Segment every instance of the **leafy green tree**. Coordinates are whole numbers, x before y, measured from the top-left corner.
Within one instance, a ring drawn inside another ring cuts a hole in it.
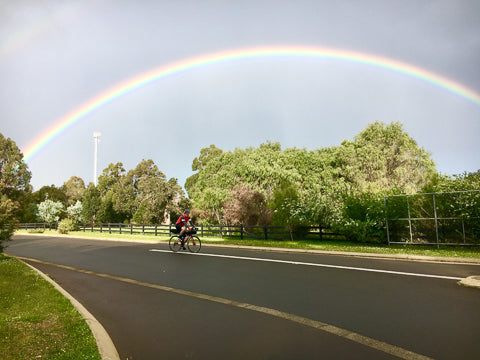
[[[57,202],[47,199],[38,205],[38,215],[44,222],[51,223],[57,222],[60,218],[61,212],[64,211],[64,206],[61,202]]]
[[[223,152],[223,151],[212,144],[210,147],[201,149],[199,157],[194,159],[192,165],[192,170],[195,171],[203,170],[208,163],[210,161],[215,158],[219,157]]]
[[[354,191],[374,193],[396,188],[398,192],[415,193],[429,183],[436,173],[435,165],[429,152],[418,146],[417,142],[404,131],[401,123],[397,122],[386,125],[380,121],[369,125],[351,141],[345,140],[337,150],[336,155],[336,166],[341,168],[343,177],[354,186]]]
[[[0,132],[0,254],[4,250],[4,242],[10,240],[18,220],[22,215],[20,200],[25,197],[25,193],[31,192],[31,188],[30,184],[31,174],[27,166],[23,161],[23,155],[13,140],[6,138]]]
[[[273,211],[272,220],[274,225],[287,227],[289,231],[291,240],[293,241],[293,232],[297,226],[305,225],[306,221],[304,217],[304,207],[300,202],[300,197],[297,188],[292,184],[286,181],[280,184],[275,190],[273,194],[273,197],[270,203],[270,207]]]
[[[0,197],[0,253],[2,253],[4,248],[4,242],[9,241],[12,235],[15,230],[16,223],[15,216],[15,212],[18,206],[15,202],[8,198],[6,195],[2,194]]]
[[[53,185],[47,186],[43,186],[38,190],[34,192],[32,196],[35,203],[38,204],[48,199],[56,202],[60,202],[66,205],[67,201],[67,195],[62,187],[59,188],[52,184]]]
[[[69,180],[65,182],[61,188],[65,195],[66,201],[65,206],[69,206],[74,204],[81,199],[85,190],[85,184],[82,178],[76,176],[72,176]]]
[[[82,197],[82,217],[84,221],[94,223],[98,221],[98,214],[100,210],[102,203],[101,192],[97,189],[93,183],[90,183],[87,187]]]
[[[137,165],[135,169],[131,170],[124,176],[119,176],[117,181],[111,186],[113,209],[120,214],[125,214],[127,218],[139,223],[163,223],[168,216],[169,212],[175,210],[175,200],[178,205],[183,196],[183,191],[177,183],[177,179],[171,179],[167,181],[166,177],[158,168],[151,159],[147,160],[143,160]]]
[[[101,204],[98,213],[98,220],[102,222],[106,222],[121,223],[131,218],[131,214],[126,207],[121,206],[120,202],[115,208],[115,203],[119,198],[123,198],[122,196],[124,187],[128,186],[128,182],[126,178],[127,173],[120,161],[115,164],[111,163],[103,171],[102,175],[99,176],[97,187],[101,197]]]
[[[18,191],[22,190],[26,191],[31,189],[30,182],[31,174],[27,166],[23,161],[23,155],[20,151],[15,142],[9,138],[5,138],[0,132],[0,189],[2,193],[8,196],[14,196]]]

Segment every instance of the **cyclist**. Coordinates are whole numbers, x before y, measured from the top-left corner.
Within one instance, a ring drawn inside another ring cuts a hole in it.
[[[179,218],[176,222],[176,228],[178,232],[179,230],[179,236],[182,242],[182,246],[185,251],[185,247],[183,245],[184,237],[187,230],[187,225],[193,226],[193,224],[190,219],[190,211],[189,209],[185,209],[184,213]]]

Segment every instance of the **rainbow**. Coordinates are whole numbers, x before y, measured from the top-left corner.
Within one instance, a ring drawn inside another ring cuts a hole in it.
[[[219,63],[257,58],[280,57],[305,57],[340,60],[372,66],[385,69],[427,82],[463,98],[475,104],[480,106],[480,94],[455,81],[416,66],[385,57],[351,51],[332,48],[295,46],[270,46],[266,47],[244,48],[221,52],[217,52],[174,62],[135,76],[99,94],[61,118],[26,145],[23,151],[25,163],[27,162],[44,147],[68,128],[95,110],[115,99],[162,78],[190,70]]]

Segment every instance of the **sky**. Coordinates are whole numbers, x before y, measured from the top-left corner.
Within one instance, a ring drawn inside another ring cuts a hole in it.
[[[149,71],[197,57],[220,52],[277,46],[324,48],[386,58],[410,65],[449,79],[480,95],[480,2],[471,0],[328,0],[162,1],[92,0],[70,1],[48,0],[0,0],[0,133],[12,139],[24,153],[37,137],[76,109],[121,83]],[[369,124],[378,121],[386,123],[401,122],[406,132],[431,154],[440,173],[452,175],[480,170],[480,103],[426,81],[383,67],[339,59],[302,56],[275,56],[226,61],[193,68],[152,81],[99,106],[62,131],[27,160],[35,191],[45,185],[60,186],[72,176],[80,176],[87,184],[94,179],[94,132],[102,133],[98,147],[98,175],[111,163],[122,162],[127,172],[144,159],[151,159],[168,178],[177,178],[181,186],[192,173],[191,164],[202,148],[213,144],[225,151],[257,146],[268,141],[279,142],[283,148],[297,147],[311,150],[340,145],[344,139],[351,140]]]

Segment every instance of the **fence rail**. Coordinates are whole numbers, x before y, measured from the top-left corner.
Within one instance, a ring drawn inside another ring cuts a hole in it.
[[[287,227],[275,226],[256,226],[234,225],[199,225],[197,234],[202,237],[218,237],[244,240],[245,239],[270,240],[291,240],[291,236],[295,240],[343,240],[344,237],[329,230],[316,226],[307,226],[295,229],[291,234]],[[82,224],[78,225],[80,230],[84,232],[93,232],[127,234],[140,234],[160,236],[169,236],[171,230],[176,227],[172,224],[168,225],[162,224],[134,224],[112,223],[99,223],[97,224]],[[44,229],[58,229],[58,223],[21,223],[17,228],[27,230]]]

